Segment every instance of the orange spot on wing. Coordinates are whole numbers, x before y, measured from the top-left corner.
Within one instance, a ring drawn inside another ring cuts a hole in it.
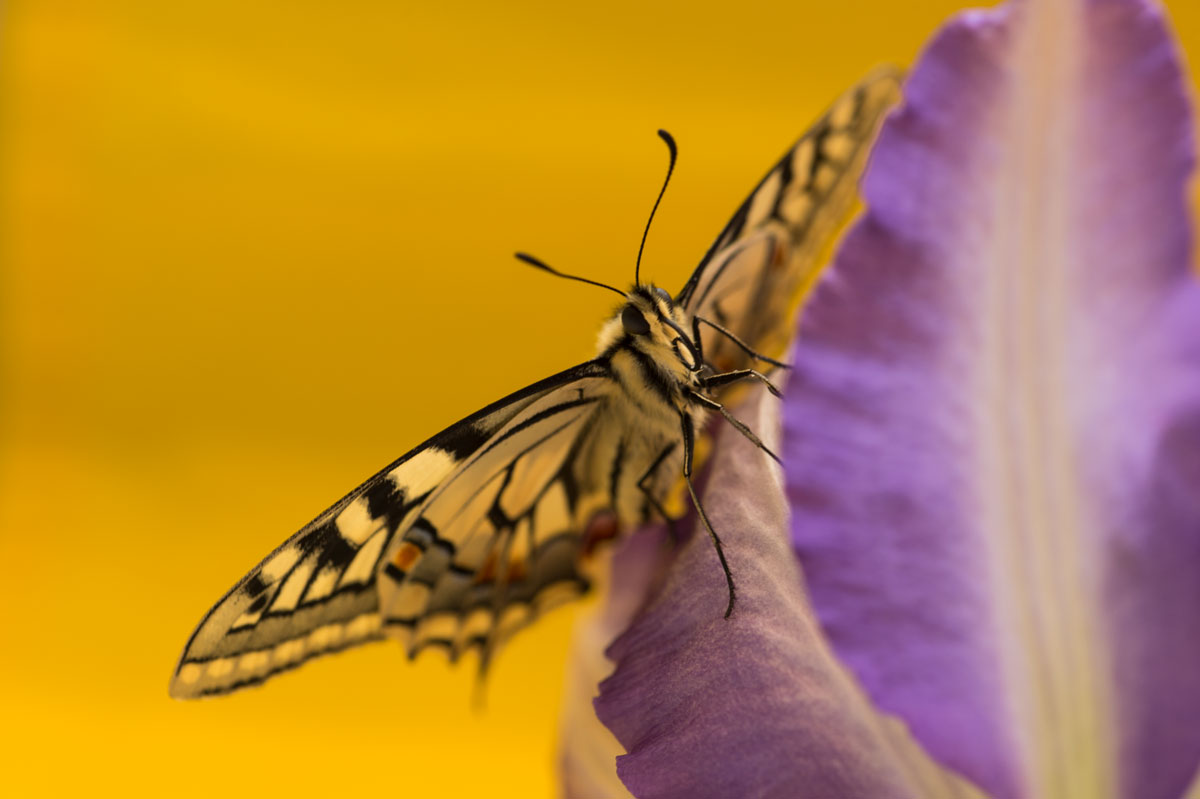
[[[585,530],[582,552],[585,558],[590,557],[601,543],[615,539],[619,535],[620,525],[616,515],[610,512],[602,512],[592,517]]]
[[[524,579],[527,574],[526,563],[524,559],[520,559],[510,562],[508,570],[508,581],[513,582]]]
[[[784,246],[776,246],[771,258],[771,266],[775,269],[779,269],[785,266],[787,262],[788,248]]]
[[[476,585],[491,581],[495,578],[497,562],[497,555],[493,552],[488,555],[483,565],[476,574],[472,582]]]
[[[407,572],[421,557],[422,553],[420,548],[409,542],[402,542],[398,548],[396,553],[393,559],[393,563],[400,569]]]

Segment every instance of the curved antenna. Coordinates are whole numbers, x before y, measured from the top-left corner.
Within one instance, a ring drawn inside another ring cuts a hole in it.
[[[653,207],[645,228],[639,249],[635,269],[635,285],[640,285],[640,263],[651,223],[664,194],[672,174],[677,157],[677,147],[673,138],[667,131],[660,129],[656,133],[666,144],[669,150],[670,158],[667,174],[657,199]]]
[[[627,299],[628,295],[624,292],[610,285],[585,278],[560,272],[547,265],[538,259],[525,253],[519,252],[514,254],[517,259],[556,276],[589,284],[610,290]]]

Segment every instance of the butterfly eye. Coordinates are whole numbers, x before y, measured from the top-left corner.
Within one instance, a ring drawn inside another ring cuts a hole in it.
[[[669,306],[673,306],[673,302],[670,294],[664,289],[660,287],[656,287],[655,291],[660,298]]]
[[[627,333],[635,335],[647,335],[650,331],[650,326],[641,312],[631,305],[626,305],[622,312],[621,319],[623,327]]]

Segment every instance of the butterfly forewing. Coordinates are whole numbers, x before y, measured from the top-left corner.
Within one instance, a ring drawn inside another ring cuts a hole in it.
[[[385,563],[394,563],[404,541],[424,542],[420,528],[412,529],[440,486],[460,484],[450,478],[496,449],[496,441],[531,417],[521,414],[547,395],[562,391],[579,395],[580,389],[568,389],[572,384],[586,385],[604,370],[591,361],[523,389],[448,428],[386,467],[299,531],[251,571],[210,610],[189,641],[171,682],[171,694],[183,698],[222,693],[258,682],[315,656],[383,637],[377,574]],[[445,545],[432,538],[434,551]]]

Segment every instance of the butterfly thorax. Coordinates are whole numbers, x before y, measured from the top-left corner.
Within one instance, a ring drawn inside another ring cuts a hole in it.
[[[701,392],[702,361],[691,333],[691,320],[683,309],[675,305],[668,293],[654,286],[636,285],[627,293],[627,301],[599,331],[598,354],[613,379],[606,414],[606,426],[611,432],[603,441],[597,440],[594,454],[597,471],[606,475],[610,505],[627,531],[654,515],[655,505],[677,480],[682,450],[678,445],[683,416],[693,429],[702,429],[708,412],[692,399]],[[623,462],[619,473],[608,465]]]

